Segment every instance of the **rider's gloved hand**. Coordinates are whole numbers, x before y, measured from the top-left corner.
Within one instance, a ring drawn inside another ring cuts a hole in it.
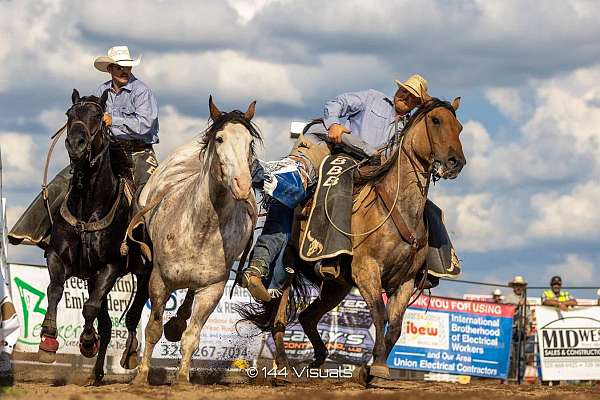
[[[328,131],[328,137],[334,142],[338,144],[341,143],[342,139],[342,134],[346,133],[350,133],[350,131],[344,126],[340,124],[335,123],[330,126],[330,127]]]

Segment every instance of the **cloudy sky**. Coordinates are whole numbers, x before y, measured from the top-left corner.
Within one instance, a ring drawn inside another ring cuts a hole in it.
[[[437,183],[431,197],[445,209],[447,223],[463,265],[463,279],[505,283],[515,274],[524,275],[531,285],[545,285],[553,274],[561,274],[567,285],[600,285],[600,212],[600,104],[600,4],[592,1],[547,0],[541,8],[510,0],[435,1],[359,0],[300,1],[278,0],[177,1],[144,0],[88,2],[51,0],[0,1],[0,141],[4,166],[4,194],[8,199],[9,228],[39,190],[50,134],[62,125],[73,87],[90,94],[108,76],[93,69],[93,59],[114,45],[128,44],[134,55],[143,54],[142,64],[133,72],[153,89],[160,103],[161,142],[156,148],[159,159],[206,127],[208,95],[212,93],[221,109],[245,109],[251,100],[257,99],[257,121],[266,139],[261,158],[272,159],[284,155],[292,145],[288,132],[290,120],[306,120],[321,115],[323,102],[342,92],[374,88],[393,95],[394,81],[418,72],[428,79],[431,94],[446,99],[463,96],[458,115],[464,126],[462,140],[469,163],[457,180]],[[42,251],[26,246],[9,247],[10,261],[43,263]],[[445,283],[437,294],[490,291]],[[68,162],[62,144],[53,161],[53,172]],[[577,292],[580,296],[593,297],[596,292]]]

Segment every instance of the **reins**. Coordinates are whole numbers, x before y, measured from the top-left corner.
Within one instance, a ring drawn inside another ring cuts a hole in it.
[[[52,154],[57,142],[64,132],[75,125],[82,125],[85,132],[89,140],[86,150],[88,157],[89,164],[93,167],[104,155],[108,151],[110,144],[110,139],[94,157],[91,157],[91,149],[94,140],[98,132],[103,132],[106,127],[102,121],[99,126],[93,133],[82,120],[75,120],[69,125],[68,121],[56,132],[51,137],[52,141],[47,154],[44,170],[42,188],[42,196],[49,218],[51,225],[53,225],[52,213],[50,209],[48,186],[48,172]],[[81,235],[85,232],[96,231],[105,229],[111,224],[121,199],[124,187],[124,180],[120,179],[119,189],[116,201],[107,215],[99,221],[91,222],[83,222],[72,215],[66,204],[70,191],[68,191],[62,204],[60,210],[61,215],[69,225],[77,228]],[[92,105],[98,108],[103,112],[104,110],[100,104],[90,101],[82,101],[74,104],[69,110],[77,106],[86,105]]]
[[[401,177],[400,168],[400,154],[397,155],[397,178],[396,193],[393,201],[390,205],[384,204],[389,210],[385,218],[373,228],[365,232],[357,233],[347,232],[336,225],[331,218],[327,205],[328,197],[331,187],[328,187],[325,195],[324,203],[325,213],[329,223],[338,231],[343,234],[350,237],[358,237],[370,235],[382,227],[393,214],[400,194],[400,181]],[[400,142],[398,146],[398,153],[402,152],[407,156],[417,179],[417,183],[419,187],[421,194],[426,197],[432,173],[434,152],[432,140],[430,136],[426,119],[425,122],[426,135],[430,146],[429,169],[426,173],[427,175],[427,181],[424,188],[421,183],[414,160],[410,156],[404,146],[404,142],[407,132],[403,133],[400,138]],[[361,162],[347,168],[340,173],[341,175],[360,166]],[[429,112],[422,115],[414,124],[425,118]],[[410,245],[416,245],[415,238]],[[412,236],[409,232],[406,236]]]

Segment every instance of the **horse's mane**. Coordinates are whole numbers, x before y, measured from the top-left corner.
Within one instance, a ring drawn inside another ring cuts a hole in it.
[[[425,116],[429,112],[436,108],[441,107],[448,109],[455,117],[456,115],[455,110],[449,102],[436,98],[432,98],[422,105],[412,114],[400,133],[396,133],[384,147],[388,151],[393,151],[392,156],[388,158],[384,164],[377,168],[365,173],[362,173],[360,176],[355,178],[357,184],[363,184],[371,182],[375,182],[383,178],[396,163],[400,153],[400,143],[402,138],[409,132],[411,128]]]
[[[220,116],[208,126],[202,134],[201,143],[202,151],[206,151],[208,148],[212,148],[217,134],[228,123],[238,123],[243,125],[249,132],[252,137],[256,139],[262,144],[262,138],[258,128],[253,122],[247,119],[242,111],[236,110],[229,112],[222,112]],[[250,150],[253,159],[255,155],[255,144],[253,140]]]

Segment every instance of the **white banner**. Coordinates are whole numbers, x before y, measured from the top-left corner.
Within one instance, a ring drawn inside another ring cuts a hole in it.
[[[580,307],[567,311],[561,311],[553,307],[540,306],[535,308],[538,330],[538,340],[540,347],[540,354],[543,380],[591,380],[600,379],[600,307]]]
[[[49,275],[46,267],[16,264],[9,264],[11,280],[12,299],[20,321],[21,333],[15,347],[16,351],[37,352],[40,340],[41,326],[46,313],[47,305],[46,289],[49,283]],[[77,278],[71,278],[66,282],[62,298],[58,305],[57,316],[58,340],[60,344],[59,353],[79,354],[79,337],[83,329],[84,321],[81,311],[84,303],[88,298],[87,283]],[[125,317],[120,324],[119,319],[127,307],[134,285],[129,274],[118,280],[108,297],[108,307],[113,326],[112,336],[107,355],[120,355],[124,348],[127,337],[127,330],[125,326]]]
[[[240,323],[236,329],[236,323],[241,317],[231,308],[235,304],[241,304],[250,302],[251,298],[247,290],[236,287],[232,299],[228,299],[233,281],[229,280],[225,288],[224,294],[216,308],[202,329],[199,346],[192,359],[203,360],[222,360],[227,361],[239,359],[251,360],[256,359],[261,349],[263,341],[259,330],[247,323]],[[170,359],[177,359],[181,358],[180,342],[170,342],[163,336],[154,347],[153,358]],[[177,309],[184,301],[186,290],[180,290],[172,293],[166,305],[163,320],[164,324],[176,313]],[[147,303],[142,315],[142,326],[146,326],[150,313],[149,303]]]

